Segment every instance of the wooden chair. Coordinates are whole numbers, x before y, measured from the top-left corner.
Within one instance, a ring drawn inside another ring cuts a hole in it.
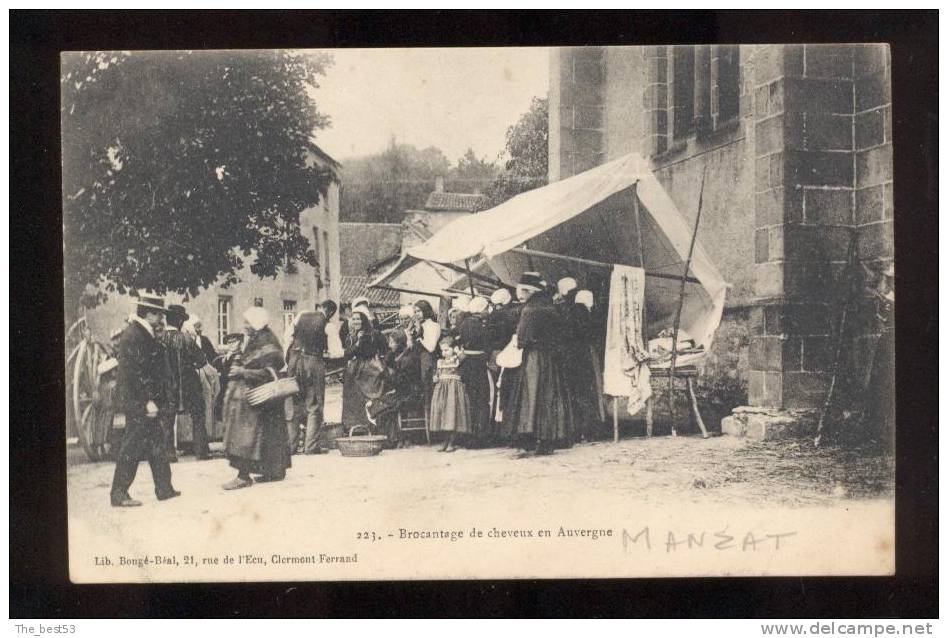
[[[398,433],[424,430],[427,444],[431,444],[430,432],[428,414],[423,404],[420,407],[415,404],[403,404],[396,412],[396,417]],[[419,414],[420,412],[420,416],[411,416]]]

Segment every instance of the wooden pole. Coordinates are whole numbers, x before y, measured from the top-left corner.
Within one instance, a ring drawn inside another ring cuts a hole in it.
[[[814,447],[820,447],[824,435],[827,429],[827,421],[833,402],[842,355],[846,331],[846,325],[850,308],[857,296],[856,285],[859,264],[858,237],[854,231],[851,236],[848,252],[847,279],[848,291],[841,310],[836,328],[834,354],[830,384],[822,405],[817,426],[817,431],[814,441]]]
[[[640,211],[637,193],[637,188],[633,187],[632,191],[633,201],[633,209],[637,242],[639,261],[639,265],[643,270],[645,269],[644,256],[644,246],[641,232]],[[642,322],[641,329],[643,345],[647,352],[648,347],[647,324],[647,310],[645,301],[646,297],[643,291],[643,298],[641,322]],[[653,429],[652,418],[652,401],[651,397],[646,400],[645,410],[646,436],[651,438]]]
[[[618,407],[618,397],[613,397],[613,437],[614,443],[618,443],[619,439],[619,430]]]
[[[469,258],[465,258],[465,268],[467,272],[468,280],[470,291],[472,298],[476,296],[476,293],[474,287],[473,279],[471,271],[469,262]]]
[[[672,436],[677,436],[675,425],[674,391],[675,369],[677,357],[677,343],[683,306],[686,279],[690,268],[703,205],[703,194],[707,169],[707,162],[703,170],[696,219],[690,243],[687,257],[681,281],[679,302],[674,322],[671,360],[669,370],[668,395],[669,410],[672,432]]]
[[[612,269],[614,264],[583,258],[576,257],[543,251],[523,248],[515,248],[508,251],[529,256],[541,257],[555,260],[566,261],[606,269]],[[679,281],[683,278],[679,275],[665,273],[645,272],[646,277]],[[700,284],[701,283],[697,278],[685,276],[686,283]]]

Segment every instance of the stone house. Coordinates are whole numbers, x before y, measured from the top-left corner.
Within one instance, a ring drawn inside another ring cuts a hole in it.
[[[860,258],[878,272],[893,259],[893,204],[890,63],[887,45],[726,45],[553,48],[550,65],[549,176],[551,183],[634,151],[650,159],[655,173],[681,211],[694,222],[703,172],[707,170],[699,239],[730,285],[725,315],[706,365],[707,378],[737,380],[746,391],[736,401],[775,412],[819,406],[825,396],[834,355],[832,326],[839,309],[850,237],[856,237]],[[860,370],[874,341],[871,308],[862,300],[853,333],[847,345],[849,371]]]
[[[319,259],[316,267],[300,263],[291,263],[274,278],[261,278],[251,273],[248,265],[238,273],[239,282],[229,287],[215,286],[201,292],[193,299],[182,299],[180,295],[167,295],[166,303],[182,303],[189,312],[201,318],[205,334],[218,348],[226,335],[242,330],[242,315],[250,306],[261,306],[268,310],[274,332],[282,339],[285,328],[300,310],[311,308],[319,301],[339,298],[341,289],[339,227],[339,178],[330,183],[325,197],[317,204],[303,211],[300,216],[300,225]],[[135,300],[127,296],[112,295],[107,302],[87,313],[87,319],[98,338],[107,339],[110,332],[122,326],[125,318],[135,307]],[[339,164],[314,143],[307,150],[307,161],[329,169],[338,174]]]

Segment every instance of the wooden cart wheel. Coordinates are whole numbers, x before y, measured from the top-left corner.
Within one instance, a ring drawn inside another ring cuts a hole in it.
[[[91,461],[100,461],[99,449],[106,441],[100,441],[95,431],[96,413],[93,402],[93,394],[96,389],[97,377],[97,369],[104,356],[104,347],[87,337],[79,346],[73,366],[72,385],[72,406],[80,444]]]

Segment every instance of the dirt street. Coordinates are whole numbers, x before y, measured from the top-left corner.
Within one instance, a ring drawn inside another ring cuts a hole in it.
[[[485,519],[538,520],[552,513],[566,520],[596,522],[597,517],[633,517],[645,511],[727,512],[759,513],[766,521],[772,512],[792,519],[793,511],[857,512],[859,507],[886,507],[892,496],[893,461],[889,457],[836,447],[815,450],[807,440],[759,444],[723,435],[709,439],[682,436],[587,443],[543,457],[518,458],[515,450],[498,448],[439,453],[436,447],[418,446],[401,450],[386,450],[374,458],[343,458],[338,451],[316,456],[294,456],[286,481],[226,493],[220,486],[236,474],[223,457],[198,463],[188,457],[172,466],[174,486],[184,495],[166,503],[155,502],[148,464],[142,464],[131,494],[145,503],[140,508],[120,509],[109,506],[109,489],[113,468],[111,463],[82,463],[68,468],[70,536],[87,552],[145,553],[185,546],[206,553],[239,546],[273,537],[297,548],[308,538],[350,544],[356,529],[382,521],[393,529],[410,524],[436,525],[440,521],[463,521],[466,526]]]

